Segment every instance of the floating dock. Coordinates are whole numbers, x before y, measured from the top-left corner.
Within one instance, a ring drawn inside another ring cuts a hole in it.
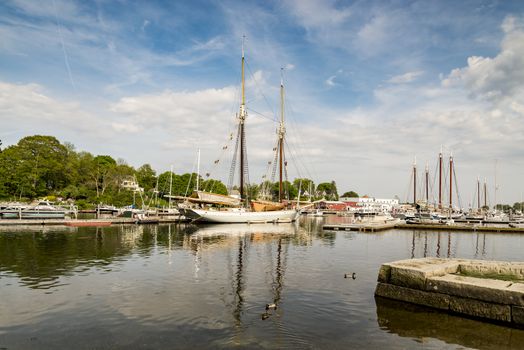
[[[386,230],[396,228],[399,223],[384,223],[362,224],[355,223],[353,224],[327,224],[323,225],[323,230],[346,231],[374,232]]]
[[[375,294],[376,296],[425,306],[456,314],[520,327],[524,327],[524,262],[504,262],[458,259],[421,258],[404,260],[383,264],[380,269]]]
[[[116,218],[94,219],[17,219],[0,219],[0,226],[24,225],[28,225],[62,226],[60,225],[69,226],[75,226],[79,227],[84,226],[107,226],[115,224],[150,224],[173,223],[189,222],[190,220],[184,217],[174,217],[170,218],[162,217],[146,217],[142,219],[134,218],[114,217]]]
[[[323,225],[323,230],[344,231],[375,232],[391,229],[429,230],[446,231],[459,231],[482,232],[494,232],[517,233],[524,233],[524,228],[518,228],[494,226],[465,225],[457,224],[445,225],[447,224],[413,224],[397,223],[357,224],[341,223],[343,224],[327,224]]]

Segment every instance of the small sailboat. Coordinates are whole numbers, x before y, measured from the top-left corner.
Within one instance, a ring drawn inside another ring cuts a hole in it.
[[[242,63],[241,67],[242,83],[241,89],[242,93],[240,108],[238,116],[238,132],[237,139],[239,143],[240,187],[239,185],[240,197],[238,200],[240,206],[220,209],[209,207],[203,209],[195,208],[184,208],[184,215],[200,222],[225,223],[243,223],[290,222],[295,221],[299,214],[298,209],[285,209],[285,205],[282,201],[283,192],[282,181],[284,161],[284,143],[285,129],[284,124],[283,101],[284,92],[283,82],[281,82],[281,96],[282,112],[280,126],[278,132],[278,149],[280,170],[279,193],[279,202],[274,202],[266,200],[249,200],[245,194],[245,183],[247,168],[247,163],[245,137],[245,129],[244,127],[247,115],[247,110],[245,100],[245,78],[244,69],[245,59],[244,50],[242,46]],[[215,201],[218,204],[234,206],[237,199],[227,196],[222,196],[205,192],[198,192],[197,194],[202,203]]]

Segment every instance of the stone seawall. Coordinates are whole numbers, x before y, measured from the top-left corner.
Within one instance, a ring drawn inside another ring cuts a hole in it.
[[[512,324],[520,327],[524,326],[524,262],[503,262],[457,259],[424,258],[404,260],[383,264],[380,269],[375,295],[387,298],[426,306],[450,312],[484,319]]]

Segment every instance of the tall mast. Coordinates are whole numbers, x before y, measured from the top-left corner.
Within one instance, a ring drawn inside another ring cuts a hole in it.
[[[197,154],[197,170],[196,187],[196,191],[199,191],[199,186],[200,168],[200,149],[199,147]]]
[[[245,35],[242,41],[242,49],[241,72],[241,85],[242,97],[239,115],[240,149],[240,198],[243,199],[244,197],[244,152],[245,146],[244,123],[247,115],[245,105],[245,80],[244,65],[245,61],[244,54],[244,45]]]
[[[494,198],[494,210],[498,209],[497,208],[497,192],[498,188],[497,179],[497,165],[498,161],[499,160],[495,159],[495,181]]]
[[[487,180],[485,177],[484,186],[484,207],[487,207]]]
[[[425,180],[426,198],[426,205],[430,204],[429,203],[429,166],[430,165],[426,164],[425,171]]]
[[[451,212],[452,210],[452,191],[453,169],[453,157],[451,152],[449,160],[450,170],[450,178],[449,197],[449,206]]]
[[[414,193],[413,200],[414,206],[416,207],[416,173],[417,173],[416,166],[416,156],[413,165],[413,189]]]
[[[442,209],[442,168],[443,164],[442,151],[442,147],[441,145],[441,150],[439,154],[439,186],[438,201],[438,205],[439,209]]]
[[[172,190],[172,179],[173,169],[173,165],[171,165],[170,170],[170,175],[169,192],[169,208],[171,208],[171,202],[172,198],[171,200]]]
[[[481,196],[480,195],[480,179],[478,176],[477,181],[477,201],[479,212],[481,208],[480,201]]]
[[[283,196],[283,167],[284,145],[284,137],[285,133],[284,120],[284,96],[283,73],[283,68],[281,68],[281,83],[280,87],[281,109],[281,118],[279,130],[279,189],[279,202],[282,202]]]

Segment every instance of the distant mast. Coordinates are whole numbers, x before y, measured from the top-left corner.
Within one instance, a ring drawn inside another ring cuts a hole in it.
[[[279,202],[282,202],[283,196],[283,168],[284,160],[283,162],[284,150],[284,138],[285,134],[284,117],[284,95],[283,72],[283,68],[281,68],[281,84],[280,88],[281,106],[281,118],[278,135],[279,139],[279,198]]]
[[[426,205],[429,205],[429,166],[426,162],[425,173],[425,180],[426,198]]]
[[[244,45],[245,35],[242,41],[242,49],[241,72],[241,87],[242,97],[239,114],[240,150],[240,200],[244,199],[244,156],[245,144],[244,125],[247,114],[245,104],[245,80],[244,65],[245,61],[244,52]]]
[[[442,150],[442,146],[439,155],[439,185],[438,204],[438,208],[441,209],[442,209],[442,169],[443,165]]]
[[[450,171],[450,175],[449,200],[449,206],[451,212],[452,210],[452,202],[453,204],[452,197],[452,188],[453,180],[453,156],[451,152],[449,160]]]
[[[413,192],[414,190],[413,203],[416,208],[416,198],[417,200],[416,193],[416,186],[417,176],[416,161],[416,157],[415,157],[413,165]]]
[[[484,186],[484,208],[488,207],[487,206],[487,180],[485,177]]]
[[[481,210],[481,206],[480,201],[481,201],[480,190],[480,177],[477,177],[477,200],[478,208],[479,212]]]

